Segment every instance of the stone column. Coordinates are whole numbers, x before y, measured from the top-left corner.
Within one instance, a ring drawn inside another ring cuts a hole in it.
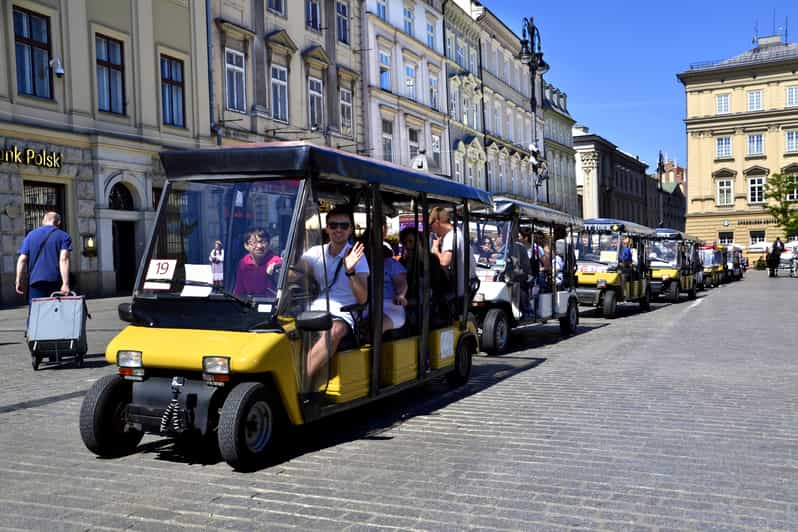
[[[158,92],[157,76],[159,69],[152,68],[152,60],[156,57],[153,18],[153,0],[139,0],[133,3],[134,37],[134,63],[137,67],[138,89],[136,93],[136,123],[144,137],[156,137],[158,133],[158,106],[153,104],[153,100]]]
[[[584,175],[583,196],[583,218],[599,217],[599,201],[598,178],[598,172],[599,154],[595,151],[589,152],[581,152],[580,157]]]

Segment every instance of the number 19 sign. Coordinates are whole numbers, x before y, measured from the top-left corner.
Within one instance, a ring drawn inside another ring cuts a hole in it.
[[[154,259],[150,261],[146,275],[143,289],[156,290],[167,290],[171,288],[171,281],[174,276],[176,268],[177,260],[173,259]]]

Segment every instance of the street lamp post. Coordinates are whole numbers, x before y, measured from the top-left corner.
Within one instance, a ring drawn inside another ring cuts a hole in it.
[[[535,183],[536,193],[535,201],[537,202],[537,193],[541,185],[546,181],[546,202],[549,203],[548,190],[548,180],[547,167],[545,159],[545,144],[542,145],[542,150],[538,147],[537,130],[537,104],[536,78],[539,71],[541,75],[548,71],[549,66],[543,59],[543,54],[539,29],[535,26],[533,17],[524,17],[522,23],[522,31],[521,48],[519,52],[519,60],[528,66],[530,71],[531,91],[530,101],[532,116],[532,142],[530,148],[533,165],[537,174]]]

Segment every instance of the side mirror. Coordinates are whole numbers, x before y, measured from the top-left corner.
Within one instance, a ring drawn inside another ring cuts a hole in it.
[[[296,328],[301,331],[316,332],[327,331],[332,328],[332,316],[329,312],[323,311],[307,311],[300,313],[296,320]]]
[[[132,307],[131,303],[122,303],[118,305],[118,313],[120,320],[130,323],[134,323],[134,316],[132,311]]]

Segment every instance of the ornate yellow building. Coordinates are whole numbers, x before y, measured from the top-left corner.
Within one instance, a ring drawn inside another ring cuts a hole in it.
[[[780,35],[758,38],[755,48],[732,58],[717,62],[696,64],[676,76],[685,85],[688,166],[690,177],[687,211],[687,231],[709,242],[735,243],[747,248],[756,243],[786,237],[766,210],[765,185],[770,174],[798,172],[798,43],[783,43]]]

